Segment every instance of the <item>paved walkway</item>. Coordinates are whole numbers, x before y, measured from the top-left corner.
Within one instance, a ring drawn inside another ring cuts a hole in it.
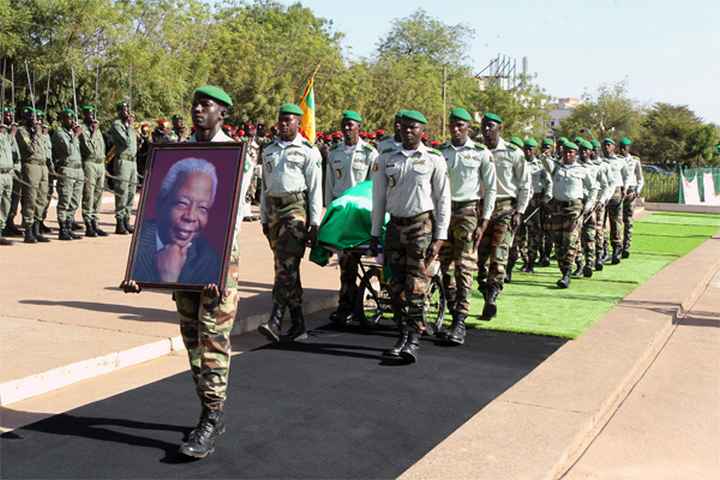
[[[624,478],[681,479],[707,479],[720,478],[720,272],[686,317],[680,320],[669,339],[648,370],[599,435],[564,478],[568,480]]]

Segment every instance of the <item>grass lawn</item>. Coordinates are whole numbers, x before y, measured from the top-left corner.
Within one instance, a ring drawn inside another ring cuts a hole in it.
[[[478,328],[555,336],[575,339],[625,296],[668,264],[688,253],[714,234],[720,227],[720,216],[704,214],[655,213],[635,222],[631,257],[617,265],[606,265],[602,272],[595,272],[591,279],[573,278],[569,290],[558,289],[554,283],[561,277],[555,263],[550,267],[536,269],[536,273],[530,274],[514,271],[512,284],[506,285],[499,299],[497,317],[488,322],[476,319],[482,311],[483,301],[482,295],[475,289],[471,303],[471,314],[468,319],[468,325]]]

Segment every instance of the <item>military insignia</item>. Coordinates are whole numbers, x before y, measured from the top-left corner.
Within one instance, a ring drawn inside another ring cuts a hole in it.
[[[337,179],[341,179],[342,177],[342,170],[340,169],[336,169],[336,175]]]

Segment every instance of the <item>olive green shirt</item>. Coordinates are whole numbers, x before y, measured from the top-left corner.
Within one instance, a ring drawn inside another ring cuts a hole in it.
[[[122,121],[118,119],[111,124],[110,133],[111,141],[116,150],[116,158],[123,160],[136,161],[137,147],[137,135],[135,129],[131,124],[127,125]]]
[[[52,151],[56,168],[82,168],[82,160],[80,152],[80,142],[79,137],[64,128],[59,128],[53,133],[52,140]]]
[[[106,155],[106,148],[103,136],[99,128],[96,128],[93,133],[88,125],[83,124],[81,127],[81,132],[79,137],[80,143],[80,150],[83,163],[89,162],[90,163],[104,164]]]
[[[46,165],[47,159],[47,151],[43,134],[37,132],[33,135],[24,125],[17,128],[16,139],[20,155],[21,163],[27,163],[39,165]]]

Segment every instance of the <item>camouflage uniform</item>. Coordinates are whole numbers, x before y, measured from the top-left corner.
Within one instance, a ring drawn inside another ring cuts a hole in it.
[[[261,197],[261,221],[269,227],[268,238],[274,257],[274,269],[275,275],[272,298],[274,303],[282,307],[298,307],[302,305],[302,289],[299,267],[305,251],[305,241],[307,225],[319,226],[322,212],[321,169],[322,160],[318,149],[298,135],[292,142],[284,142],[277,139],[265,147],[262,152],[263,177],[263,189]]]
[[[610,168],[608,164],[597,157],[589,162],[597,167],[600,173],[604,178],[605,189],[599,193],[598,204],[595,211],[595,256],[596,266],[603,261],[605,250],[605,234],[606,212],[607,205],[614,192],[614,187],[611,178]]]
[[[629,251],[632,239],[633,224],[634,208],[635,198],[631,198],[631,194],[640,194],[644,184],[640,160],[629,154],[623,159],[627,162],[628,176],[628,181],[626,185],[626,189],[625,196],[623,200],[622,211],[624,229],[623,242],[623,251]]]
[[[393,310],[402,328],[406,325],[419,334],[425,330],[425,300],[429,289],[431,278],[426,260],[428,249],[434,239],[443,240],[447,239],[451,203],[449,182],[446,163],[439,151],[426,147],[421,143],[415,151],[389,149],[384,151],[373,168],[373,189],[372,236],[380,237],[386,212],[392,215],[387,227],[385,245],[385,259],[392,273],[390,288]]]
[[[55,193],[56,189],[57,178],[53,175],[56,173],[56,168],[54,162],[52,150],[53,150],[51,135],[42,131],[42,139],[46,152],[46,164],[48,168],[48,180],[47,201],[46,201],[42,216],[43,223],[47,218],[51,202]]]
[[[118,119],[113,122],[110,131],[111,142],[115,150],[113,173],[121,180],[114,180],[115,200],[115,216],[118,221],[129,221],[131,215],[135,193],[137,188],[138,180],[137,161],[136,157],[137,151],[137,137],[133,126]]]
[[[505,278],[505,272],[513,239],[512,218],[515,212],[524,213],[529,203],[531,184],[529,169],[522,150],[510,143],[500,138],[497,147],[491,151],[496,170],[497,182],[497,199],[492,217],[480,243],[478,264],[479,268],[478,279],[481,285],[492,286],[502,291]]]
[[[85,180],[83,192],[82,209],[82,216],[86,224],[98,220],[98,214],[101,204],[105,178],[105,143],[102,134],[97,127],[93,133],[87,125],[83,124],[80,136],[80,146]]]
[[[197,291],[177,291],[173,292],[180,323],[180,328],[184,344],[187,350],[193,378],[198,396],[203,406],[209,410],[222,410],[226,397],[230,364],[231,348],[230,335],[234,323],[239,295],[239,259],[238,228],[235,229],[225,287],[219,298],[212,299]],[[211,142],[225,142],[233,140],[220,130]],[[190,142],[195,142],[195,138],[191,137]]]
[[[448,234],[448,240],[440,251],[441,265],[447,304],[450,311],[456,314],[467,315],[469,310],[469,297],[473,282],[473,275],[477,268],[477,252],[474,246],[473,236],[478,224],[478,218],[489,220],[495,207],[496,189],[496,179],[495,168],[490,152],[481,144],[469,139],[464,145],[457,147],[449,142],[439,147],[447,163],[447,167],[450,180],[452,214]],[[478,211],[478,203],[482,198],[483,212]]]
[[[591,269],[595,266],[596,243],[597,205],[601,205],[610,193],[610,189],[606,174],[599,166],[588,160],[580,163],[587,171],[598,191],[596,195],[596,199],[591,202],[589,190],[584,186],[583,191],[584,205],[584,209],[590,212],[581,220],[580,231],[580,238],[582,254],[575,258],[579,269],[585,266]]]
[[[607,157],[602,160],[609,165],[609,176],[611,181],[613,193],[607,205],[607,215],[610,226],[610,242],[614,251],[621,250],[623,242],[623,219],[622,210],[624,194],[624,186],[629,180],[629,173],[626,163],[624,159],[613,154],[611,157]]]
[[[9,127],[0,130],[0,233],[5,227],[5,221],[9,214],[13,184],[13,173],[14,169],[12,136],[10,136]]]
[[[12,224],[14,225],[14,219],[17,215],[22,193],[22,185],[19,181],[13,180],[12,185],[12,190],[8,213],[4,219],[2,220],[6,222],[5,226]],[[8,125],[8,133],[11,144],[14,175],[21,179],[22,175],[22,169],[20,159],[20,153],[15,134],[17,133],[15,131],[13,134],[12,127]]]
[[[58,174],[62,176],[58,178],[57,187],[58,193],[57,218],[60,225],[74,220],[74,215],[81,202],[84,183],[84,175],[82,167],[82,160],[80,150],[80,140],[74,133],[63,128],[59,128],[54,133],[52,138],[54,163]]]
[[[31,134],[24,125],[17,128],[16,138],[22,163],[22,180],[29,185],[22,185],[22,211],[23,225],[26,229],[32,227],[34,223],[42,221],[42,215],[47,203],[48,181],[47,150],[41,133]]]

